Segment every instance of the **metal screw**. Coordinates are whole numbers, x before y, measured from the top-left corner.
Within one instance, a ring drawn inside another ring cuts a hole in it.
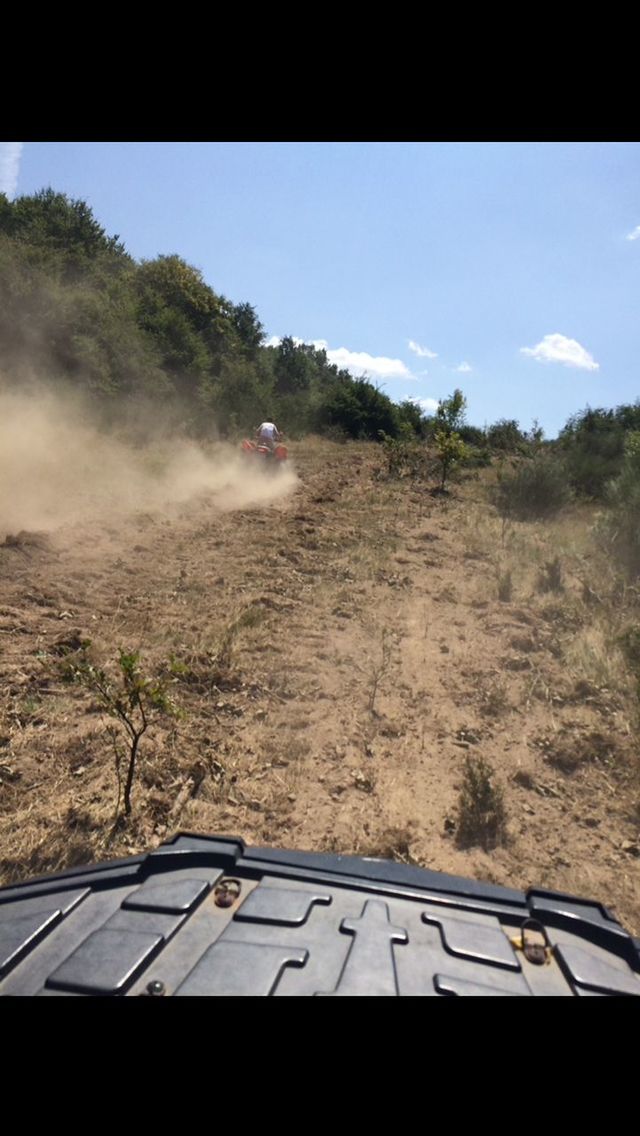
[[[146,991],[149,996],[161,996],[165,994],[165,986],[163,982],[159,980],[151,980],[146,987]]]

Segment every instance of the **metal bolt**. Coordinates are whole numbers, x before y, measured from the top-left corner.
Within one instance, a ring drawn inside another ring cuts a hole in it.
[[[239,896],[241,888],[239,881],[232,879],[221,881],[215,889],[215,903],[217,907],[227,908],[233,905]]]
[[[552,950],[547,932],[543,925],[537,920],[533,918],[529,918],[524,921],[521,928],[521,948],[527,960],[534,965],[543,965],[550,961]],[[528,928],[540,934],[544,941],[544,944],[536,943],[526,939],[526,932]]]
[[[547,955],[545,947],[537,944],[527,943],[524,947],[524,954],[528,961],[535,965],[543,965],[547,960]]]
[[[146,991],[149,996],[161,996],[165,994],[165,986],[163,982],[159,980],[151,980],[146,987]]]

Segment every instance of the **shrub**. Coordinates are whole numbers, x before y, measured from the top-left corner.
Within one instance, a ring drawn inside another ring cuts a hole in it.
[[[115,720],[120,729],[109,727],[108,732],[113,744],[118,790],[116,813],[118,817],[122,787],[121,768],[124,760],[127,764],[124,792],[124,809],[127,816],[131,813],[131,793],[140,741],[156,713],[175,715],[176,710],[162,683],[145,676],[141,670],[139,652],[120,649],[115,676],[96,666],[89,659],[84,644],[80,659],[66,659],[63,664],[63,672],[68,679],[78,684],[95,697],[105,713]],[[124,751],[119,744],[119,735],[127,745]]]
[[[390,479],[408,476],[415,478],[426,474],[427,458],[425,447],[418,440],[415,436],[407,436],[404,432],[399,438],[394,438],[380,430],[380,439],[387,465],[386,474]]]
[[[486,851],[506,842],[506,825],[507,817],[504,802],[503,790],[494,783],[494,771],[489,762],[480,757],[474,758],[468,756],[465,761],[463,783],[458,802],[457,813],[457,831],[456,840],[459,846],[463,848],[478,844]]]
[[[640,432],[634,431],[628,435],[625,443],[624,458],[621,474],[608,484],[606,495],[606,499],[610,512],[601,520],[600,531],[607,539],[617,559],[629,577],[634,578],[640,574]]]
[[[485,431],[477,427],[464,424],[457,429],[462,440],[466,445],[475,447],[484,450],[487,444],[487,437]]]
[[[514,453],[521,450],[527,439],[520,429],[517,421],[503,419],[490,426],[487,432],[487,441],[491,449]]]
[[[523,462],[511,475],[502,475],[493,493],[493,500],[501,516],[521,520],[532,520],[551,516],[568,504],[571,498],[571,493],[562,464],[552,458],[540,456]]]
[[[640,429],[640,402],[633,405],[624,405],[614,409],[588,409],[571,417],[559,436],[559,444],[565,454],[565,463],[571,485],[578,492],[593,498],[602,499],[606,494],[608,482],[620,475],[625,459],[626,448],[625,443],[629,434]]]

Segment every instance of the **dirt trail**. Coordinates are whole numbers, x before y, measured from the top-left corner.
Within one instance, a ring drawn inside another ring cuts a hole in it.
[[[380,478],[377,447],[321,443],[292,445],[298,478],[278,500],[239,507],[215,490],[161,510],[61,527],[42,537],[22,533],[0,547],[0,662],[3,680],[0,725],[0,881],[148,848],[179,829],[240,835],[250,843],[385,856],[516,887],[547,887],[604,901],[634,934],[640,934],[638,838],[625,771],[634,761],[633,739],[624,702],[569,673],[561,653],[563,609],[552,598],[515,588],[511,600],[498,600],[493,549],[479,538],[480,488],[474,479],[458,485],[448,498]],[[140,649],[147,672],[163,675],[182,716],[155,721],[142,741],[131,821],[107,844],[115,800],[114,761],[101,710],[86,693],[61,681],[56,663],[85,639],[104,666],[111,666],[120,647]],[[490,760],[505,794],[509,840],[492,851],[456,846],[456,807],[466,755]]]

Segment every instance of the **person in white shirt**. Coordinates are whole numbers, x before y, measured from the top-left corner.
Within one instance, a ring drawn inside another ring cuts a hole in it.
[[[266,421],[256,428],[255,432],[259,442],[268,445],[272,451],[275,447],[276,442],[280,440],[281,434],[274,423],[270,421]]]

